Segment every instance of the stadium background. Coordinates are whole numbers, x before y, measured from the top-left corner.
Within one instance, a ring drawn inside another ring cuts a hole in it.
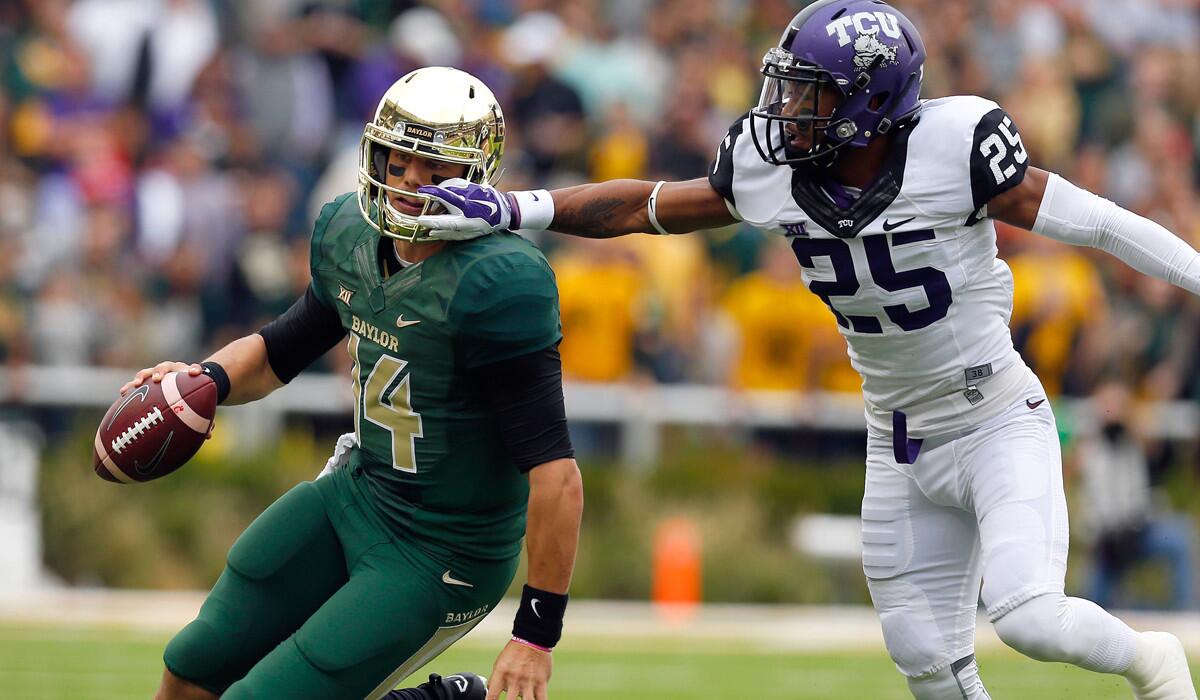
[[[0,414],[17,442],[37,448],[35,479],[0,461],[0,512],[11,533],[25,512],[46,568],[29,581],[0,569],[0,590],[53,591],[59,586],[146,589],[203,589],[212,581],[234,536],[280,492],[319,469],[336,434],[347,427],[346,355],[339,347],[313,369],[333,379],[298,387],[259,413],[229,412],[194,465],[160,483],[114,488],[88,473],[91,431],[123,375],[162,359],[195,360],[283,311],[307,284],[307,240],[319,205],[355,185],[358,137],[381,92],[398,76],[420,65],[456,65],[482,78],[497,92],[509,124],[503,188],[550,187],[620,177],[679,179],[703,176],[725,128],[757,99],[759,58],[803,2],[718,0],[459,0],[432,2],[257,0],[21,0],[0,5]],[[747,226],[688,236],[593,242],[547,234],[537,239],[555,267],[562,297],[564,366],[588,503],[574,596],[645,602],[664,579],[698,566],[701,598],[708,603],[866,604],[867,596],[851,543],[841,545],[861,498],[862,439],[856,381],[825,306],[803,288],[790,252]],[[1062,174],[1197,243],[1200,121],[1200,3],[1195,0],[897,0],[927,42],[924,97],[975,93],[998,99],[1014,116],[1035,164]],[[1096,527],[1077,454],[1096,426],[1089,400],[1099,389],[1127,391],[1154,495],[1154,510],[1189,547],[1196,515],[1197,400],[1200,395],[1200,302],[1092,251],[1068,248],[998,224],[1000,247],[1016,278],[1013,339],[1055,398],[1066,449],[1075,537],[1068,587],[1085,593]],[[1117,601],[1135,607],[1191,607],[1191,581],[1182,599],[1168,566],[1152,562],[1136,568]],[[19,631],[9,649],[29,646]],[[892,672],[881,655],[871,665]]]

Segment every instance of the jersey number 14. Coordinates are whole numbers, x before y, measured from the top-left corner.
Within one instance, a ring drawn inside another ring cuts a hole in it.
[[[416,474],[415,438],[423,437],[422,417],[411,409],[410,374],[399,378],[407,362],[384,353],[377,360],[364,383],[361,376],[361,362],[359,358],[359,337],[351,333],[347,347],[353,363],[351,370],[354,399],[354,425],[359,444],[363,445],[367,427],[362,420],[387,432],[390,440],[393,469]]]

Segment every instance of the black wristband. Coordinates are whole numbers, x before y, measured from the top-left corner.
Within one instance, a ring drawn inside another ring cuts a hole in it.
[[[523,589],[521,601],[513,624],[513,636],[542,647],[553,648],[561,638],[564,615],[568,600],[568,595],[548,592],[525,585]]]
[[[203,374],[207,375],[212,378],[216,385],[217,389],[217,403],[221,405],[231,392],[231,383],[227,373],[223,367],[218,363],[211,361],[201,363]]]

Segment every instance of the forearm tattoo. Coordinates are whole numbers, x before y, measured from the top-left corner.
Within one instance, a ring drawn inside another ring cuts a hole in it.
[[[555,231],[588,237],[599,238],[616,236],[631,232],[621,227],[614,213],[628,204],[625,199],[613,197],[603,197],[591,200],[576,208],[564,208],[557,211],[550,228]]]

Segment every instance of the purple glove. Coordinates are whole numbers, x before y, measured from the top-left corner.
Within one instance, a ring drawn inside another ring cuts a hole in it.
[[[519,224],[519,210],[515,210],[511,196],[490,186],[472,183],[460,178],[447,179],[439,185],[422,186],[417,191],[432,198],[445,208],[446,214],[420,216],[417,221],[420,225],[429,229],[431,238],[443,240],[468,240],[513,227],[514,219]]]

